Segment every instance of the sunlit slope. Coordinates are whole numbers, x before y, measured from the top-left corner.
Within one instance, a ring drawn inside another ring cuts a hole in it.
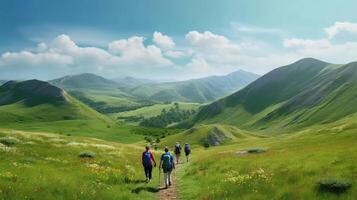
[[[65,120],[88,119],[92,119],[104,121],[108,119],[100,114],[84,105],[69,95],[63,90],[52,85],[46,82],[35,80],[29,80],[31,81],[15,82],[9,82],[0,87],[0,102],[1,122],[21,122],[52,121]]]
[[[119,125],[108,117],[101,114],[85,105],[69,95],[65,91],[46,82],[34,80],[19,82],[9,82],[0,87],[0,126],[14,129],[44,131],[63,134],[79,135],[90,136],[104,139],[122,141],[128,142],[133,141],[137,141],[140,137],[129,133],[129,128],[123,125]]]
[[[128,110],[133,109],[148,104],[146,101],[142,101],[134,97],[120,88],[124,87],[119,83],[104,78],[93,74],[85,73],[86,74],[73,75],[51,80],[50,83],[54,84],[54,85],[64,89],[70,93],[73,96],[94,109],[102,113],[114,113]]]
[[[216,146],[224,144],[229,144],[241,140],[252,139],[256,137],[247,131],[244,131],[232,126],[224,125],[214,124],[212,125],[199,125],[177,134],[166,137],[160,144],[160,146],[171,146],[177,142],[180,142],[181,144],[188,143],[191,145],[200,146]]]
[[[290,65],[276,69],[260,78],[242,90],[202,108],[195,118],[196,122],[211,123],[222,123],[234,125],[240,127],[255,129],[267,129],[278,128],[301,127],[311,125],[318,123],[330,123],[354,113],[357,111],[357,104],[354,100],[357,95],[357,63],[352,63],[341,66],[333,65],[314,59],[304,59]]]
[[[153,183],[148,184],[142,181],[143,179],[142,165],[138,160],[138,156],[142,152],[142,148],[131,145],[127,145],[90,138],[70,136],[61,136],[57,134],[51,134],[40,132],[28,132],[0,129],[0,155],[1,159],[0,168],[0,199],[85,199],[89,200],[94,199],[155,199],[155,191],[158,181],[156,175]],[[95,156],[92,158],[80,158],[82,152]],[[139,189],[144,187],[150,188],[154,191]],[[13,141],[14,143],[10,145],[4,141]]]
[[[180,182],[180,194],[182,199],[236,199],[237,195],[241,200],[256,199],[283,199],[292,200],[296,199],[317,200],[335,200],[339,199],[354,200],[357,194],[355,172],[357,168],[356,144],[357,140],[357,116],[353,115],[333,123],[314,126],[298,131],[272,137],[248,138],[237,140],[230,144],[207,148],[200,147],[192,150],[191,159],[183,172],[179,174],[182,178]],[[317,183],[324,179],[330,179],[349,182],[353,185],[349,189],[340,191],[329,190],[322,190]],[[259,153],[247,153],[252,149],[263,149],[267,151]]]

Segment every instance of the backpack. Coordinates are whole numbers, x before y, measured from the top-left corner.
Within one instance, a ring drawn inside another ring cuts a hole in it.
[[[186,155],[188,152],[189,154],[191,150],[190,149],[189,145],[185,145],[185,150],[184,148]]]
[[[149,166],[152,165],[151,160],[151,153],[149,151],[145,151],[143,156],[144,156],[143,162],[145,166]]]
[[[162,164],[162,168],[166,171],[170,171],[172,168],[172,164],[171,155],[168,153],[166,153],[162,155],[162,159],[163,163]]]
[[[180,154],[181,152],[181,147],[178,145],[176,145],[174,150],[175,154]]]

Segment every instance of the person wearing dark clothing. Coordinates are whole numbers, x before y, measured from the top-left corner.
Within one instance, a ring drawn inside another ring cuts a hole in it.
[[[176,163],[179,164],[180,160],[181,150],[182,149],[179,143],[180,142],[177,142],[174,148],[174,151],[176,159]]]
[[[150,150],[150,145],[146,146],[146,150],[142,153],[142,162],[144,169],[147,183],[148,182],[150,182],[152,178],[152,170],[153,166],[156,167],[156,162],[152,153]]]
[[[190,147],[188,143],[185,143],[184,149],[187,162],[189,161],[189,156],[191,152],[191,151]]]
[[[162,169],[163,169],[164,177],[165,188],[168,188],[168,186],[171,186],[171,173],[174,168],[175,170],[175,165],[173,156],[169,153],[169,151],[168,147],[165,147],[165,152],[166,153],[162,154],[160,163],[159,168]]]

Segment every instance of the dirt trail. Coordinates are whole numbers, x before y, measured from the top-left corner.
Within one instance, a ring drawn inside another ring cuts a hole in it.
[[[157,200],[175,200],[179,199],[177,191],[177,176],[175,175],[175,171],[172,171],[171,177],[172,185],[167,189],[164,188],[163,178],[162,178],[163,174],[162,175],[160,178],[163,180],[161,180],[161,184],[158,189],[159,189],[158,196]],[[181,168],[183,164],[177,164],[176,167],[176,171],[177,171]]]

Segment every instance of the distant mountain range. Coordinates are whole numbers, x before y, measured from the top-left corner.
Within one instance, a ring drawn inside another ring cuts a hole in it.
[[[67,76],[49,81],[50,83],[67,91],[73,96],[100,112],[105,113],[112,113],[135,109],[140,107],[149,105],[155,102],[178,101],[186,102],[205,103],[210,102],[236,91],[256,79],[258,75],[240,70],[225,76],[215,76],[199,79],[177,82],[173,82],[157,83],[153,81],[145,79],[140,79],[129,77],[118,78],[111,80],[92,74],[87,73],[83,74]]]
[[[136,78],[128,76],[124,77],[120,77],[112,79],[110,80],[114,81],[119,84],[120,88],[124,90],[130,90],[130,89],[141,85],[154,83],[158,82],[153,80],[148,79]]]
[[[348,116],[357,112],[357,62],[350,63],[345,65],[335,65],[311,58],[307,58],[298,61],[290,65],[278,68],[261,77],[243,89],[227,97],[203,107],[198,113],[194,120],[197,123],[222,123],[250,129],[260,129],[291,128],[316,124],[330,123]]]
[[[149,105],[151,102],[141,100],[126,92],[120,88],[125,87],[114,81],[104,78],[100,76],[88,73],[68,76],[48,81],[52,84],[56,86],[64,89],[70,93],[73,96],[96,110],[103,113],[112,113],[134,109],[145,105]]]
[[[131,89],[130,93],[135,96],[152,100],[157,101],[174,101],[191,102],[204,103],[211,102],[218,99],[223,97],[244,87],[259,77],[258,75],[244,71],[240,70],[224,76],[212,76],[204,78],[177,82],[153,83],[149,84],[141,85]]]

